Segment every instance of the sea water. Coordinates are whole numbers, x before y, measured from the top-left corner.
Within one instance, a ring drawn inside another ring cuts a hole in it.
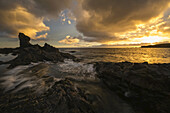
[[[83,81],[96,80],[96,74],[94,64],[94,62],[123,62],[125,61],[138,63],[147,62],[151,64],[154,63],[170,63],[170,49],[168,48],[80,48],[82,49],[75,48],[77,49],[73,48],[71,49],[60,49],[61,52],[64,52],[69,53],[77,57],[80,61],[81,62],[75,62],[71,60],[68,60],[68,59],[63,62],[54,63],[50,62],[45,62],[33,63],[29,65],[22,66],[18,66],[12,69],[7,69],[8,64],[4,65],[0,65],[0,74],[1,72],[0,80],[0,84],[2,88],[3,86],[5,92],[10,91],[15,92],[23,89],[29,87],[37,89],[37,88],[43,91],[48,90],[48,89],[52,84],[52,83],[47,87],[42,83],[46,82],[46,78],[50,77],[54,77],[55,79],[53,82],[64,79],[69,77],[78,81],[85,80]],[[17,57],[10,54],[8,55],[0,55],[0,61],[5,61],[10,60]],[[43,77],[46,76],[48,77]]]
[[[65,52],[72,53],[70,54],[74,55],[80,59],[81,59],[82,62],[101,62],[99,61],[106,62],[124,62],[126,61],[134,63],[138,63],[147,62],[151,64],[156,63],[170,63],[170,48],[78,48],[80,49],[74,48],[62,48],[64,49],[60,49],[60,51]]]

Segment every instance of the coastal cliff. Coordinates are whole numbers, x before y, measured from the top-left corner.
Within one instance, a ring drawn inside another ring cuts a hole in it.
[[[141,46],[141,48],[170,48],[170,43],[164,43],[166,44],[161,44],[151,45],[145,46]]]

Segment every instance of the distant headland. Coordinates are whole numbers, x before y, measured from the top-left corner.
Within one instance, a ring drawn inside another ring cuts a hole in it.
[[[170,43],[165,43],[163,44],[150,45],[146,46],[141,46],[141,48],[170,48]]]

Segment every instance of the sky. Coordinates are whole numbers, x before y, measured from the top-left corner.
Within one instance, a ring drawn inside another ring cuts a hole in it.
[[[30,43],[43,45],[44,43],[48,43],[56,47],[60,48],[89,47],[96,48],[129,47],[137,47],[145,45],[164,43],[170,43],[170,0],[0,0],[0,47],[14,47],[19,46],[18,37],[19,31],[27,35],[32,39]]]

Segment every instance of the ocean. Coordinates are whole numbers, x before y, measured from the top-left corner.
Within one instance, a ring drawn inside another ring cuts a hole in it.
[[[80,59],[82,63],[83,62],[89,63],[92,62],[123,62],[127,61],[128,62],[137,63],[148,62],[149,64],[158,63],[170,63],[170,48],[78,48],[64,48],[59,50],[62,52],[66,52],[70,53]]]

